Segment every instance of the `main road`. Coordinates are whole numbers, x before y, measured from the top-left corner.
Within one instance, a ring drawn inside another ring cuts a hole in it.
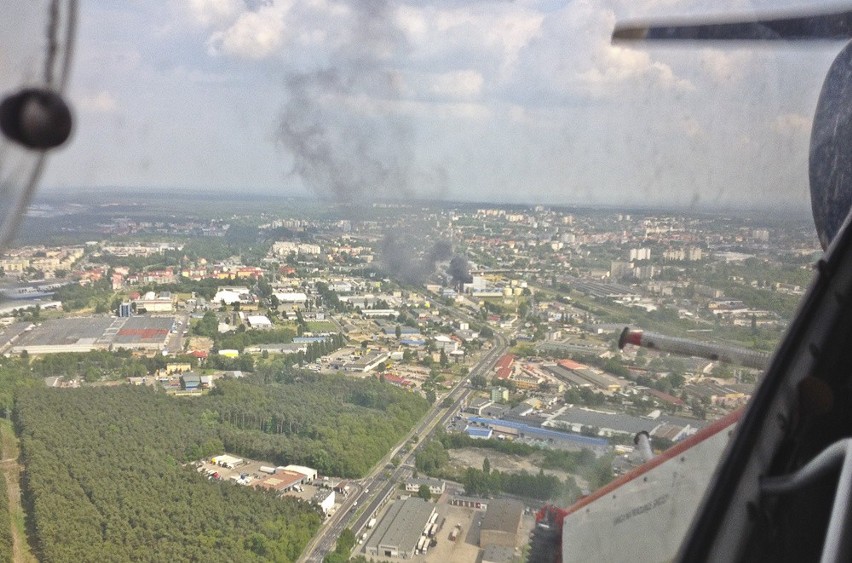
[[[321,563],[326,555],[333,550],[341,532],[348,526],[359,538],[369,521],[397,488],[398,484],[411,476],[415,453],[427,443],[437,428],[444,427],[453,415],[457,413],[472,391],[468,384],[468,378],[477,375],[487,375],[508,347],[508,342],[502,334],[495,332],[495,345],[485,353],[467,377],[462,378],[447,395],[453,403],[448,407],[442,407],[443,400],[437,400],[418,425],[403,438],[373,469],[367,477],[353,484],[355,491],[344,502],[330,519],[324,523],[317,535],[308,545],[298,561],[305,563]],[[418,436],[417,446],[409,450],[403,450],[415,435]],[[397,463],[391,463],[396,456]]]

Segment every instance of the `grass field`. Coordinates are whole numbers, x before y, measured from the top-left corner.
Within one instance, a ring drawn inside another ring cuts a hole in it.
[[[338,330],[336,325],[329,321],[307,321],[306,323],[309,331],[314,332],[334,332]]]

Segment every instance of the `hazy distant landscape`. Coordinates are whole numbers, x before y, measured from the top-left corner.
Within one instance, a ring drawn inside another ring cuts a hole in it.
[[[98,558],[143,560],[186,559],[366,561],[385,532],[382,516],[402,509],[406,494],[425,499],[440,518],[473,524],[483,512],[458,506],[459,498],[508,499],[532,509],[547,500],[565,506],[629,468],[633,434],[646,429],[659,450],[672,445],[746,402],[756,385],[759,370],[615,345],[624,326],[765,351],[774,348],[806,290],[819,249],[808,219],[739,213],[387,201],[350,208],[311,200],[148,192],[38,198],[28,214],[19,241],[0,258],[5,290],[0,337],[0,403],[17,436],[5,435],[21,455],[4,468],[12,518],[0,549],[49,561]],[[409,554],[426,561],[474,557],[478,539],[469,534],[445,547],[435,536]],[[523,531],[514,543],[518,559],[526,550]],[[13,494],[22,468],[20,500]]]

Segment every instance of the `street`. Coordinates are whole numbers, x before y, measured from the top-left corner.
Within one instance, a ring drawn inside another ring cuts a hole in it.
[[[321,528],[317,535],[308,545],[298,561],[306,563],[321,563],[328,552],[333,551],[339,534],[348,526],[358,539],[363,532],[367,523],[388,499],[397,488],[399,483],[411,477],[415,454],[421,446],[430,440],[436,428],[443,427],[460,408],[472,391],[467,383],[471,376],[487,374],[506,350],[508,343],[503,335],[495,333],[496,344],[482,358],[466,377],[460,380],[447,396],[454,401],[449,408],[441,407],[441,399],[436,402],[417,427],[407,434],[374,468],[368,476],[359,481],[351,481],[358,489]],[[400,456],[398,465],[394,467],[390,462],[410,441],[414,434],[418,436],[417,446]],[[389,478],[384,475],[385,471],[391,471]],[[352,520],[356,513],[360,514],[357,519]]]

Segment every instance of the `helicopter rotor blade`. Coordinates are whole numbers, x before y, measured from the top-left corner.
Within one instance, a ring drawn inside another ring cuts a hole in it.
[[[829,13],[773,17],[765,19],[730,19],[726,21],[686,20],[650,23],[639,22],[617,24],[612,35],[613,42],[628,41],[663,41],[667,40],[718,41],[732,40],[737,41],[770,40],[800,41],[817,40],[845,40],[852,39],[852,10],[843,10]]]
[[[762,19],[730,18],[726,21],[686,20],[651,23],[618,23],[612,35],[612,42],[699,41],[847,41],[846,45],[833,62],[824,82],[815,113],[812,127],[809,160],[810,194],[815,225],[821,246],[826,249],[838,231],[852,206],[852,108],[852,19],[852,10],[840,10],[826,13],[787,15]]]

